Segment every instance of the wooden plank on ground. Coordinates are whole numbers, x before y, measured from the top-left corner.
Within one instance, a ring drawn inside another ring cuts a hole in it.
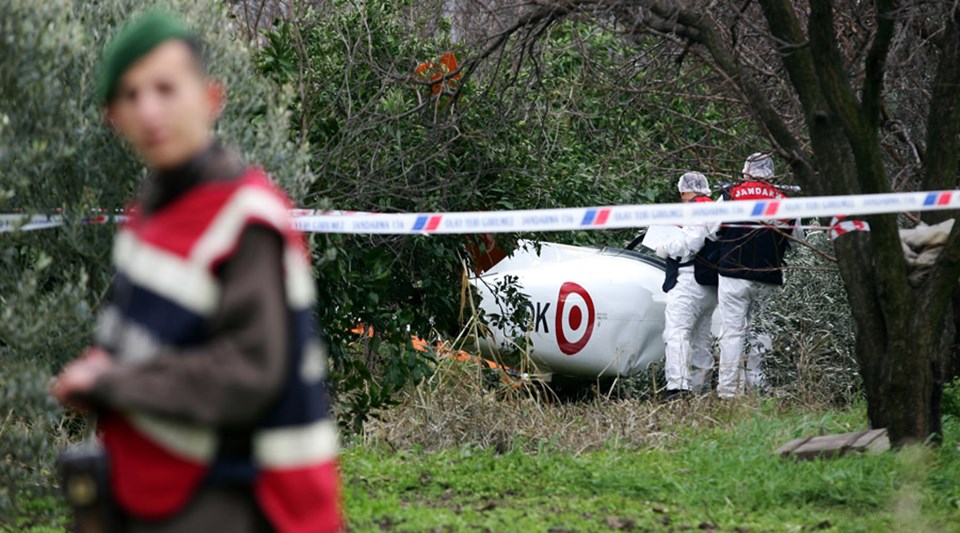
[[[789,457],[797,459],[810,460],[819,458],[824,459],[839,457],[852,452],[878,452],[888,450],[890,446],[888,435],[885,429],[875,429],[851,433],[826,435],[814,437],[805,437],[793,440],[780,447],[776,452],[782,457]]]

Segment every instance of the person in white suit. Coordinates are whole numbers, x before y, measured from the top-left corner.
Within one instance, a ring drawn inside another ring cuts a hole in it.
[[[700,392],[710,386],[715,361],[711,349],[711,330],[712,315],[717,303],[717,275],[708,257],[715,243],[708,240],[712,228],[702,223],[682,226],[679,236],[656,247],[657,255],[667,260],[667,274],[663,289],[667,294],[663,339],[666,346],[665,353],[666,399],[673,399],[686,394]],[[686,172],[677,183],[682,202],[711,202],[709,185],[705,176],[698,172]]]

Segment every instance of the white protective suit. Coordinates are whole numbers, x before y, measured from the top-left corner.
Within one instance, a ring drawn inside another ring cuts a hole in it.
[[[766,384],[760,365],[763,355],[772,348],[772,340],[767,334],[751,332],[751,326],[758,303],[768,293],[777,289],[776,285],[762,282],[728,277],[720,275],[717,290],[718,305],[720,310],[721,328],[719,340],[720,356],[717,393],[719,397],[730,398],[741,394],[747,390],[761,388]]]
[[[717,395],[722,398],[734,397],[748,390],[762,388],[765,382],[761,366],[763,355],[772,348],[772,338],[768,335],[750,330],[753,318],[766,295],[779,287],[775,284],[725,276],[721,273],[717,290],[721,324],[719,341],[720,351]],[[774,175],[773,159],[768,155],[756,153],[747,158],[742,171],[745,179],[757,179],[770,180]],[[803,238],[798,219],[795,223],[794,238]],[[712,233],[719,231],[719,225],[714,225]]]
[[[712,315],[717,304],[717,287],[700,285],[695,279],[694,265],[680,267],[676,284],[667,294],[664,331],[666,387],[668,391],[688,391],[699,392],[710,385],[715,359],[712,354],[711,331]],[[656,255],[677,259],[681,263],[691,262],[704,245],[711,228],[705,225],[689,225],[681,228],[683,234],[659,246]],[[706,195],[710,192],[705,177],[698,173],[688,173],[682,177],[679,186],[680,192],[693,192]],[[684,180],[689,174],[698,174],[694,182]],[[700,185],[690,187],[691,182]]]

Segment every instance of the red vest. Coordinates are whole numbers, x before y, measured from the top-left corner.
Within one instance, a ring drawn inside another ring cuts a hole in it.
[[[116,271],[112,299],[101,319],[117,334],[100,342],[117,360],[144,360],[158,355],[160,347],[187,348],[208,342],[209,320],[217,310],[221,286],[216,274],[218,265],[230,259],[245,228],[254,223],[271,227],[284,237],[285,292],[291,319],[290,371],[276,404],[252,430],[249,457],[220,457],[217,428],[189,424],[136,411],[112,411],[101,417],[100,434],[111,463],[111,483],[117,503],[127,512],[143,519],[161,519],[176,515],[203,483],[222,481],[219,472],[248,472],[247,482],[274,529],[284,532],[336,531],[342,528],[336,460],[338,431],[330,412],[326,381],[326,355],[317,338],[312,318],[315,296],[308,251],[301,236],[290,229],[289,201],[261,170],[252,169],[238,180],[203,182],[152,215],[141,218],[135,208],[116,238],[113,255]]]

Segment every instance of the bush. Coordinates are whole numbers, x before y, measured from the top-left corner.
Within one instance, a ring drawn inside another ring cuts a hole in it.
[[[945,385],[944,388],[941,406],[942,415],[954,417],[960,421],[960,378]]]
[[[799,246],[787,256],[788,265],[783,288],[769,295],[761,307],[754,324],[755,329],[765,332],[773,338],[773,348],[766,356],[763,367],[769,382],[780,394],[792,395],[802,402],[810,404],[846,405],[860,393],[862,383],[854,353],[854,328],[842,281],[833,263],[807,246]],[[832,250],[824,231],[815,231],[807,235],[807,243],[818,250]]]
[[[61,414],[47,394],[46,385],[49,380],[49,374],[37,365],[22,361],[5,361],[0,372],[0,410],[3,414],[0,424],[0,446],[4,451],[4,456],[0,463],[0,529],[20,527],[34,523],[46,524],[60,522],[64,510],[62,505],[51,508],[40,507],[40,512],[31,512],[29,516],[23,516],[22,509],[33,504],[39,500],[53,495],[52,478],[52,466],[58,447],[66,442],[66,434],[61,423]]]

